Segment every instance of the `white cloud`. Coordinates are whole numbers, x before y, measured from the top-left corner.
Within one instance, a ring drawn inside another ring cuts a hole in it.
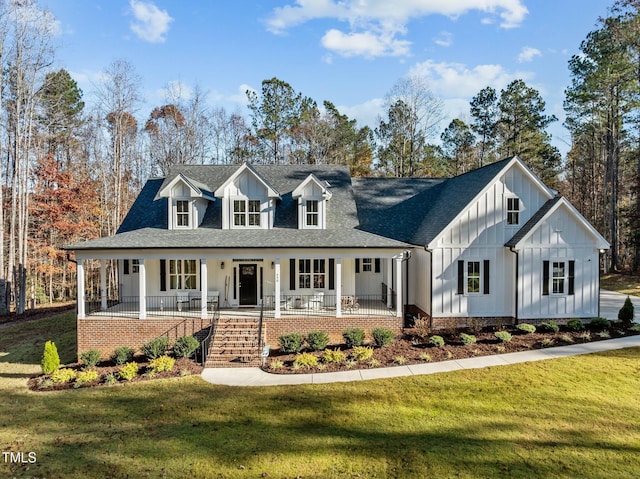
[[[337,108],[341,114],[345,114],[350,118],[356,119],[358,126],[362,127],[366,125],[373,129],[378,126],[380,116],[383,114],[385,100],[382,98],[374,98],[358,105],[348,106],[337,106]]]
[[[290,28],[317,19],[331,19],[349,24],[349,31],[342,31],[334,28],[327,31],[322,39],[322,44],[328,49],[344,56],[364,55],[369,57],[378,56],[404,56],[409,55],[410,42],[398,39],[397,36],[406,34],[406,27],[411,19],[437,14],[455,18],[474,10],[484,13],[483,23],[488,19],[492,21],[498,17],[502,28],[514,28],[521,24],[528,12],[522,0],[449,0],[445,1],[423,0],[410,0],[399,2],[391,2],[387,0],[295,0],[292,4],[275,8],[265,22],[268,30],[276,34],[283,34]],[[446,34],[435,41],[446,47],[449,40]]]
[[[434,42],[438,45],[444,47],[448,47],[452,45],[453,43],[453,37],[451,33],[450,32],[442,31],[444,32],[440,32],[439,36],[434,39]]]
[[[131,30],[141,39],[153,43],[161,43],[165,41],[169,26],[173,19],[166,10],[160,10],[157,6],[150,2],[145,2],[137,0],[130,0],[130,5],[135,21],[130,24]]]
[[[530,47],[524,47],[519,54],[517,59],[518,63],[532,62],[535,57],[542,56],[542,52],[536,48]]]
[[[248,106],[247,90],[248,91],[258,94],[260,93],[254,88],[247,84],[242,84],[238,86],[237,93],[228,96],[226,101],[244,106]]]

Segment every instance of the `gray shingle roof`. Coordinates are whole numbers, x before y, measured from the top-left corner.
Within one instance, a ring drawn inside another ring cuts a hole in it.
[[[517,246],[518,242],[526,236],[530,231],[534,229],[551,208],[561,199],[561,196],[557,196],[545,202],[541,208],[525,223],[505,245],[507,247],[513,247]]]

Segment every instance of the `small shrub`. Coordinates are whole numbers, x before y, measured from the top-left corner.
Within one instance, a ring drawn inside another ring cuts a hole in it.
[[[440,347],[444,346],[445,342],[443,337],[438,335],[434,335],[429,338],[429,344],[435,347]]]
[[[283,352],[291,354],[300,352],[302,348],[303,340],[302,336],[298,333],[290,333],[281,335],[278,339],[280,347]]]
[[[507,331],[498,331],[494,333],[494,334],[497,339],[504,343],[510,342],[512,339],[512,335]]]
[[[316,368],[318,371],[322,371],[326,369],[326,364],[322,363],[318,363],[316,367]]]
[[[380,366],[380,361],[374,358],[371,358],[368,363],[370,368],[375,368]]]
[[[284,364],[282,361],[278,360],[272,360],[269,365],[269,369],[272,370],[279,370],[283,368],[284,368]]]
[[[460,339],[462,343],[466,346],[468,345],[475,344],[477,340],[476,336],[464,333],[460,333]]]
[[[544,338],[541,343],[543,347],[549,347],[554,345],[555,344],[555,340],[552,338]]]
[[[423,352],[419,357],[422,361],[429,362],[433,361],[432,360],[431,356],[427,353],[425,353]]]
[[[631,326],[633,322],[634,318],[634,307],[631,301],[628,295],[622,307],[618,313],[618,320],[620,320],[623,326],[623,327],[627,328]]]
[[[101,352],[95,349],[92,349],[87,351],[80,354],[80,360],[84,366],[84,367],[88,368],[92,368],[96,366],[99,361],[101,356]]]
[[[369,347],[361,346],[355,346],[352,351],[352,358],[357,361],[365,361],[372,358],[374,352],[373,348]]]
[[[597,333],[596,333],[599,338],[604,339],[609,339],[611,338],[611,334],[607,331],[601,331]]]
[[[574,343],[573,337],[567,334],[565,334],[560,337],[560,340],[566,343]]]
[[[76,373],[73,369],[67,368],[62,368],[54,371],[51,375],[51,379],[53,383],[67,383],[71,381],[76,377]]]
[[[400,365],[404,365],[407,361],[405,357],[403,356],[395,356],[393,360],[394,363]]]
[[[111,358],[114,363],[119,366],[131,361],[134,355],[134,351],[132,348],[125,346],[116,348]]]
[[[567,329],[571,330],[572,331],[580,331],[584,330],[584,325],[581,319],[573,319],[569,320],[566,324]]]
[[[391,330],[387,328],[379,327],[372,330],[372,335],[376,345],[380,347],[385,346],[389,344],[393,341],[395,337],[395,333]]]
[[[591,333],[588,331],[583,331],[578,337],[584,341],[590,341],[591,339]]]
[[[298,354],[295,358],[294,362],[294,366],[298,365],[299,368],[303,368],[307,369],[318,365],[318,358],[314,355],[310,353],[304,353]]]
[[[162,355],[150,361],[149,366],[149,370],[155,373],[166,371],[171,371],[175,364],[175,359],[166,355]]]
[[[115,373],[111,372],[105,376],[104,381],[107,384],[114,384],[118,382],[118,379]]]
[[[139,367],[137,363],[133,362],[129,362],[121,366],[118,370],[118,378],[124,380],[129,381],[133,379],[138,373]]]
[[[356,366],[358,362],[353,359],[347,359],[345,362],[345,367],[348,369],[350,369]]]
[[[604,318],[592,318],[588,326],[591,331],[603,331],[609,329],[611,326],[611,322],[608,320]]]
[[[342,333],[343,337],[348,348],[352,348],[357,346],[361,346],[363,342],[365,337],[365,331],[359,328],[351,328],[346,330]]]
[[[37,385],[38,389],[47,389],[53,386],[53,381],[48,377],[44,377],[39,379]]]
[[[549,333],[555,333],[559,332],[560,328],[558,324],[554,321],[549,321],[541,323],[538,327],[539,332]]]
[[[523,324],[518,324],[516,327],[519,331],[525,334],[530,334],[535,333],[536,329],[536,326],[531,324],[525,323],[521,323]]]
[[[87,370],[81,371],[77,374],[74,386],[77,387],[81,387],[82,385],[96,381],[98,378],[98,372],[94,370],[88,369]]]
[[[427,318],[421,318],[419,315],[418,318],[414,320],[414,324],[413,331],[414,329],[414,334],[423,340],[428,339],[430,332],[429,322]]]
[[[505,346],[501,344],[496,346],[496,352],[503,354],[506,350]]]
[[[51,341],[47,341],[44,347],[43,356],[41,362],[41,367],[44,374],[51,374],[55,371],[60,367],[60,360],[55,343]]]
[[[319,351],[325,349],[329,342],[329,336],[326,332],[322,331],[312,331],[307,334],[306,341],[309,347],[313,351]]]
[[[199,347],[200,343],[196,337],[190,335],[186,335],[178,338],[175,342],[173,346],[173,352],[176,358],[190,358],[196,351]]]
[[[631,331],[636,332],[640,332],[640,324],[635,324],[629,328]]]
[[[346,359],[346,354],[342,351],[338,349],[330,350],[326,349],[323,353],[321,359],[325,363],[343,363]]]
[[[168,348],[169,344],[169,338],[165,336],[160,336],[144,344],[141,349],[143,354],[148,360],[152,360],[157,358],[165,354]]]

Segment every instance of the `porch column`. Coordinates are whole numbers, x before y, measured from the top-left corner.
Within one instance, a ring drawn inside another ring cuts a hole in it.
[[[402,293],[402,263],[403,255],[400,255],[395,258],[396,262],[396,317],[402,317],[403,306]]]
[[[146,278],[145,259],[139,259],[139,308],[139,319],[146,319]]]
[[[281,283],[280,274],[281,270],[280,266],[280,258],[275,258],[275,267],[274,271],[275,277],[274,305],[275,309],[274,316],[277,319],[281,317]]]
[[[101,302],[101,310],[106,312],[107,308],[107,301],[106,278],[106,260],[101,258],[100,263],[100,280]]]
[[[208,315],[207,309],[208,305],[208,279],[207,260],[201,257],[200,262],[200,274],[201,296],[201,319],[206,319]]]
[[[387,258],[387,280],[386,278],[387,286],[387,308],[390,309],[393,307],[393,299],[392,295],[393,285],[393,257]]]
[[[77,259],[77,307],[78,311],[77,315],[78,319],[85,319],[85,288],[84,267],[84,263],[82,259]]]
[[[341,305],[342,301],[342,258],[336,258],[335,265],[335,269],[336,269],[335,273],[336,281],[335,285],[336,299],[336,318],[342,317]]]

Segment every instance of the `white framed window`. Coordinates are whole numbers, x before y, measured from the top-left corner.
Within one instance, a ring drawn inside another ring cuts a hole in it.
[[[509,225],[519,225],[520,202],[519,198],[515,197],[508,197],[506,206],[507,224]]]
[[[139,273],[139,260],[137,259],[132,259],[131,268],[133,269],[131,270],[133,274]]]
[[[308,289],[312,287],[316,289],[324,289],[326,284],[326,259],[298,259],[298,285],[300,289]]]
[[[189,260],[173,259],[169,261],[169,286],[171,290],[197,289],[197,269],[196,260]]]
[[[306,206],[305,225],[308,227],[319,227],[319,200],[306,200]]]
[[[243,227],[247,226],[254,227],[259,227],[261,223],[261,200],[235,199],[237,200],[233,200],[233,227]]]
[[[190,227],[190,200],[175,200],[175,227],[180,228],[186,228]]]
[[[552,294],[564,294],[565,290],[566,270],[565,266],[565,262],[557,262],[553,261],[552,264]]]
[[[481,278],[480,261],[467,261],[467,268],[466,292],[471,294],[480,293],[481,289]]]
[[[362,261],[362,271],[365,272],[371,272],[372,270],[372,266],[373,262],[372,258],[363,258]]]

